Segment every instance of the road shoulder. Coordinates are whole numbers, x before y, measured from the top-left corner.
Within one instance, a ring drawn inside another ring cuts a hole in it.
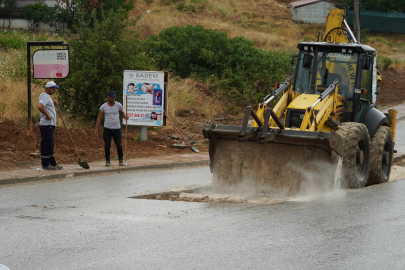
[[[69,178],[83,176],[90,176],[94,174],[121,172],[126,172],[139,170],[162,169],[166,169],[191,166],[205,166],[209,165],[209,158],[208,153],[204,152],[205,153],[196,153],[164,156],[160,157],[137,158],[127,160],[127,166],[118,166],[118,160],[113,160],[110,167],[106,167],[104,161],[94,162],[88,163],[91,169],[85,169],[76,164],[63,165],[63,170],[49,171],[42,170],[41,165],[34,166],[30,166],[24,169],[5,171],[0,172],[0,186],[34,181]]]

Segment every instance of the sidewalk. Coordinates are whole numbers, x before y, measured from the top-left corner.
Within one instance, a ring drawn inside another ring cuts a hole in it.
[[[194,153],[178,155],[174,155],[159,157],[140,158],[128,159],[127,162],[128,166],[118,166],[118,160],[112,160],[112,165],[108,167],[105,166],[105,161],[95,162],[89,162],[90,169],[85,169],[81,167],[76,163],[71,165],[61,164],[64,168],[62,170],[52,171],[47,171],[43,170],[39,162],[38,165],[32,165],[26,168],[12,171],[0,171],[0,185],[12,184],[49,179],[58,179],[79,176],[84,176],[93,174],[117,172],[121,172],[152,169],[166,169],[179,167],[209,165],[209,156],[207,152],[203,153]]]

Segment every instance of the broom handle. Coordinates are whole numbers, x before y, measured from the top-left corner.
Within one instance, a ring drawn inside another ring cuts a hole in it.
[[[127,138],[128,130],[128,126],[127,121],[128,121],[126,118],[126,127],[125,142],[125,162],[127,159]],[[128,106],[127,105],[127,94],[126,96],[126,110],[125,112],[128,116],[127,110]]]
[[[80,159],[80,157],[75,145],[71,136],[67,128],[63,118],[61,110],[60,110],[58,105],[56,102],[56,106],[57,108],[61,118],[64,126],[72,143],[75,149],[77,157]]]
[[[165,111],[164,110],[164,115],[165,113],[166,117],[169,121],[175,130],[177,134],[181,136],[185,142],[187,146],[191,146],[187,140],[185,138],[180,132],[174,124],[170,119]]]

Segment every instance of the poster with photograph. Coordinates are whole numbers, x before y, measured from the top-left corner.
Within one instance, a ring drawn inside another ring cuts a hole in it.
[[[163,126],[164,90],[164,72],[156,71],[124,71],[123,90],[123,103],[124,111],[129,115],[128,125],[151,126]],[[125,119],[123,119],[123,123],[125,124]]]

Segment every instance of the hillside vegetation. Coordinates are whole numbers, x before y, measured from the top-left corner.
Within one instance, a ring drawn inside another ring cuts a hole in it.
[[[244,83],[233,76],[242,72],[236,67],[225,72],[220,68],[214,72],[218,80],[212,81],[197,71],[192,74],[171,73],[169,84],[169,115],[174,119],[184,111],[197,111],[209,119],[218,114],[239,114],[244,104],[259,102],[256,97],[251,95],[255,91],[262,91],[260,97],[271,89],[271,81],[278,80],[287,74],[289,63],[289,57],[296,49],[297,42],[315,40],[318,32],[324,30],[324,25],[293,23],[288,0],[233,0],[227,1],[215,0],[136,0],[129,16],[129,21],[137,21],[134,25],[129,26],[128,30],[138,32],[140,41],[158,41],[166,32],[167,43],[176,42],[180,31],[174,32],[172,27],[200,26],[203,28],[192,28],[196,36],[205,34],[208,28],[218,33],[218,41],[226,35],[227,40],[235,40],[235,45],[251,44],[267,55],[280,55],[284,61],[278,64],[280,68],[275,70],[267,70],[268,78],[261,84],[254,85],[249,81]],[[0,68],[0,117],[10,119],[21,125],[26,122],[27,99],[25,45],[28,40],[68,40],[75,37],[51,33],[40,33],[32,34],[10,31],[0,32],[0,59],[2,64]],[[405,34],[374,33],[363,30],[363,42],[379,50],[379,68],[392,67],[403,70],[405,53]],[[34,103],[41,92],[46,80],[34,80],[32,87],[32,99]],[[230,87],[241,91],[236,95],[223,95],[220,87]],[[256,73],[252,72],[252,80],[259,81],[258,74],[263,71],[265,62],[261,62]],[[176,55],[172,55],[168,65],[175,63]],[[144,47],[151,52],[150,47],[153,43],[147,42]],[[72,117],[69,124],[73,126],[78,124]],[[201,39],[197,47],[203,47],[205,39]],[[38,117],[36,110],[32,110],[34,117]],[[195,40],[190,38],[188,42],[192,45]],[[148,57],[157,57],[152,52]],[[158,62],[155,69],[162,67]],[[186,33],[185,40],[191,35]],[[246,49],[242,53],[250,51]]]

